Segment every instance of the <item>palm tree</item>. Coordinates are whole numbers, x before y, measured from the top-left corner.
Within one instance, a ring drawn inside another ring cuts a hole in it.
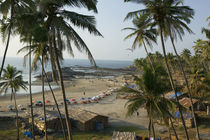
[[[209,57],[210,51],[210,29],[204,28],[202,28],[202,33],[204,33],[207,39],[208,40],[199,40],[196,42],[196,46],[194,46],[195,53],[200,55],[201,57],[201,62],[205,64],[204,65],[207,70],[207,72],[210,68],[210,55]]]
[[[174,53],[167,53],[167,57],[169,65],[170,65],[174,72],[175,74],[175,60],[176,62],[175,57],[173,54]]]
[[[154,70],[153,63],[149,54],[147,50],[146,44],[144,43],[147,43],[149,47],[152,47],[152,42],[156,43],[156,39],[157,33],[156,29],[152,28],[150,28],[150,25],[151,19],[145,19],[147,18],[140,16],[142,15],[136,15],[135,19],[133,19],[133,23],[134,27],[133,28],[129,27],[130,28],[125,28],[122,30],[131,30],[132,32],[132,33],[125,37],[125,40],[130,38],[134,36],[135,36],[135,39],[133,43],[132,48],[133,50],[136,49],[136,45],[137,46],[141,47],[143,45],[145,50],[147,54],[148,59],[151,65],[153,70]],[[142,19],[143,17],[143,21]]]
[[[191,54],[190,50],[185,48],[182,52],[181,55],[182,58],[189,67],[191,65],[190,60]]]
[[[183,66],[181,62],[181,59],[177,52],[174,42],[174,37],[176,40],[176,34],[178,34],[180,39],[182,40],[182,35],[184,35],[184,29],[190,33],[192,33],[191,29],[183,22],[181,20],[177,20],[172,22],[174,23],[172,24],[171,25],[169,21],[168,24],[168,30],[169,34],[173,47],[174,50],[177,57],[179,61],[178,62],[180,69],[182,72],[186,85],[188,92],[188,96],[190,97],[191,105],[192,106],[194,105],[192,103],[192,95],[191,90],[189,86],[188,82]],[[193,67],[191,61],[191,53],[189,49],[184,49],[181,55],[183,59],[189,66]],[[193,14],[194,14],[192,9],[189,8],[188,10],[190,11],[186,12],[183,12],[181,19],[185,21],[185,22],[190,23],[190,19],[192,18]],[[193,117],[196,130],[198,139],[200,139],[198,125],[197,126],[197,121],[195,117],[194,107],[193,109],[193,107],[191,109]],[[172,34],[173,32],[173,36]]]
[[[147,65],[147,63],[145,59],[143,58],[139,58],[141,59],[135,59],[134,61],[134,65],[137,69],[137,70],[141,72],[142,71],[143,71],[144,64],[145,65]]]
[[[178,98],[176,94],[176,90],[171,72],[168,64],[168,60],[167,60],[165,47],[164,38],[165,32],[168,27],[173,25],[173,20],[174,22],[176,18],[177,19],[180,21],[184,21],[182,22],[178,22],[181,23],[185,22],[185,19],[182,17],[186,17],[188,15],[193,15],[193,10],[187,6],[179,6],[180,1],[174,0],[129,0],[125,0],[125,2],[129,1],[134,2],[136,2],[140,4],[142,3],[143,4],[146,6],[146,9],[139,10],[132,12],[128,13],[128,14],[126,17],[126,19],[134,17],[137,13],[140,14],[142,14],[149,17],[153,19],[153,26],[157,26],[159,28],[159,32],[161,40],[163,53],[166,66],[170,80],[172,88],[175,94],[176,98],[176,102],[178,102]],[[181,118],[186,135],[187,139],[189,139],[189,137],[185,123],[181,109],[179,104],[179,111],[181,115]],[[198,138],[199,138],[199,134],[197,133],[198,134]],[[176,27],[176,25],[173,26]],[[169,23],[170,20],[170,25]]]
[[[29,56],[29,60],[30,58],[31,53],[33,53],[34,56],[32,68],[33,70],[37,70],[38,69],[39,61],[42,65],[43,61],[46,65],[49,60],[49,47],[45,45],[46,46],[42,47],[43,43],[44,42],[38,42],[38,40],[37,39],[33,40],[33,45],[29,46],[26,46],[22,48],[18,51],[18,53],[27,51],[28,53],[23,57],[25,58]],[[58,106],[58,104],[56,98],[49,82],[49,78],[48,78],[46,73],[45,72],[44,67],[43,69],[43,73],[47,81],[53,97],[57,110],[59,114],[59,118],[61,123],[62,128],[64,137],[64,139],[66,139],[66,135],[64,126],[60,110]],[[29,50],[30,50],[29,53],[28,50]],[[43,78],[42,81],[44,80]],[[43,49],[44,47],[44,51]],[[42,56],[43,56],[44,56],[43,58]],[[41,56],[42,58],[41,60]]]
[[[68,0],[60,1],[56,1],[52,0],[46,1],[42,0],[44,1],[40,1],[40,8],[39,8],[41,12],[46,18],[45,26],[48,30],[48,43],[50,51],[50,58],[55,60],[56,65],[60,82],[60,86],[62,90],[64,106],[65,110],[65,115],[69,139],[72,139],[71,128],[69,120],[68,108],[67,108],[65,91],[60,64],[58,57],[59,52],[63,53],[62,52],[65,48],[65,46],[72,56],[73,52],[71,44],[73,42],[78,50],[84,52],[86,52],[91,63],[95,65],[95,62],[91,53],[87,46],[81,38],[72,27],[72,25],[86,29],[91,33],[101,36],[100,32],[96,29],[95,24],[95,19],[93,16],[89,16],[80,14],[70,11],[68,11],[63,8],[64,6],[77,7],[84,7],[90,10],[97,12],[96,5],[97,1],[95,0],[89,0],[85,1],[79,0],[74,0],[70,1]]]
[[[64,126],[61,114],[57,101],[54,93],[51,86],[47,75],[44,69],[43,70],[44,74],[50,89],[53,97],[53,99],[55,103],[59,116],[59,118],[61,123],[62,131],[63,129],[64,140],[66,140],[66,135]]]
[[[18,117],[18,112],[16,100],[16,92],[21,88],[25,90],[27,89],[26,84],[27,83],[23,81],[21,73],[23,72],[17,70],[15,67],[9,65],[5,68],[7,69],[3,69],[4,75],[3,73],[3,77],[1,79],[0,83],[1,91],[0,89],[1,94],[3,91],[5,94],[9,92],[10,90],[8,89],[11,89],[11,101],[14,97],[15,108],[16,114],[16,119],[17,135],[17,140],[19,140],[20,139],[19,134]]]
[[[6,1],[1,1],[0,6],[0,12],[3,16],[2,22],[3,20],[3,22],[7,22],[9,25],[7,29],[3,28],[2,30],[4,31],[2,32],[3,42],[6,38],[7,35],[7,39],[6,46],[2,61],[0,72],[0,78],[3,70],[6,57],[7,51],[9,46],[10,38],[12,32],[13,26],[13,18],[17,15],[22,13],[25,9],[34,8],[34,4],[32,0],[4,0]],[[10,13],[10,17],[7,16],[9,16],[8,14]],[[3,24],[5,23],[1,23]]]
[[[128,87],[124,87],[119,90],[119,92],[133,93],[135,95],[134,98],[129,99],[127,103],[126,102],[127,110],[127,116],[130,116],[137,112],[139,108],[144,107],[147,111],[147,112],[149,119],[148,132],[149,130],[149,138],[151,133],[151,127],[152,129],[154,138],[155,140],[154,120],[156,118],[163,118],[164,120],[168,120],[165,118],[169,118],[172,116],[170,111],[168,110],[174,110],[174,103],[163,96],[166,91],[169,90],[170,85],[168,83],[166,79],[165,79],[167,74],[162,66],[154,65],[155,71],[155,72],[150,68],[152,67],[144,66],[144,70],[143,74],[141,78],[139,78],[135,76],[136,85],[138,86],[138,89],[132,89]],[[167,122],[164,123],[168,124]]]
[[[26,56],[29,56],[29,86],[30,100],[31,108],[32,126],[32,131],[33,139],[35,139],[34,136],[34,122],[33,109],[32,100],[31,81],[31,71],[33,70],[31,69],[35,67],[34,64],[32,68],[31,64],[31,53],[32,53],[34,48],[37,47],[37,48],[41,46],[39,45],[38,47],[38,40],[40,41],[44,41],[46,38],[46,34],[40,26],[40,20],[38,20],[39,16],[39,14],[33,11],[30,10],[26,11],[20,15],[18,15],[12,19],[14,20],[13,24],[13,30],[20,35],[20,41],[29,45],[23,48],[29,48],[25,50],[29,52],[27,53],[29,54],[24,57],[24,64],[26,60]],[[38,59],[37,58],[37,56],[35,54],[34,60]],[[21,49],[21,50],[17,52],[23,51],[24,49]],[[39,51],[40,53],[40,49],[38,49]]]
[[[47,133],[47,122],[46,111],[45,100],[46,102],[45,98],[44,85],[44,54],[42,51],[42,62],[41,60],[42,64],[41,62],[42,72],[42,89],[43,103],[44,116],[45,126],[45,140],[48,140]],[[44,48],[41,49],[44,50]]]

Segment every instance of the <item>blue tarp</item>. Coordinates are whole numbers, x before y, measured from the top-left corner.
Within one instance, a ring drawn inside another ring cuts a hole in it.
[[[32,138],[32,132],[28,131],[24,131],[23,134],[24,135],[25,135],[30,138]]]
[[[184,92],[177,92],[177,95],[178,97],[184,94]],[[170,98],[175,99],[175,94],[173,94],[169,96]]]
[[[192,117],[192,116],[190,112],[184,112],[183,114],[183,118],[186,119],[191,119]],[[180,117],[180,112],[178,111],[176,112],[175,113],[175,117],[178,118]]]
[[[175,114],[175,117],[178,118],[179,118],[180,114],[180,112],[178,110]]]
[[[131,86],[128,87],[131,88],[133,88],[131,89],[135,88],[135,85],[131,85]]]
[[[37,101],[38,105],[39,104],[43,103],[41,101]]]

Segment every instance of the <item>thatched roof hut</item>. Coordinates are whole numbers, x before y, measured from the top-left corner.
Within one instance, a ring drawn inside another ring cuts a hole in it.
[[[185,97],[185,98],[180,99],[179,102],[181,105],[188,109],[192,108],[191,107],[191,103],[190,98]],[[196,99],[192,99],[192,103],[195,110],[197,110],[197,106],[198,100]]]
[[[94,130],[100,130],[105,128],[106,126],[107,128],[108,122],[108,117],[106,116],[100,115],[96,113],[89,111],[76,108],[78,109],[75,109],[71,108],[70,110],[69,108],[69,117],[73,120],[72,122],[72,126],[76,127],[77,129],[85,131]]]
[[[47,124],[47,128],[48,130],[57,131],[61,131],[62,129],[61,124],[59,119],[59,115],[57,111],[52,111],[46,110]],[[44,115],[43,110],[38,110],[38,111],[33,114],[35,114],[34,121],[35,126],[40,130],[43,131],[45,126],[44,123]],[[63,122],[65,121],[64,115],[61,115]],[[32,121],[30,117],[29,119],[29,123],[33,122]]]
[[[108,124],[108,117],[101,115],[97,114],[93,112],[88,111],[76,108],[70,108],[69,111],[69,116],[71,120],[72,127],[81,130],[85,131],[94,130],[100,130],[105,128]],[[61,124],[59,119],[59,115],[57,111],[52,110],[48,110],[46,111],[47,121],[47,126],[48,130],[52,130],[57,131],[62,130]],[[33,114],[35,114],[34,123],[37,128],[42,131],[44,130],[44,115],[43,110],[38,110]],[[65,118],[63,114],[64,114],[63,110],[61,110],[63,123],[64,121],[65,123]],[[30,117],[29,122],[31,122],[31,118]]]

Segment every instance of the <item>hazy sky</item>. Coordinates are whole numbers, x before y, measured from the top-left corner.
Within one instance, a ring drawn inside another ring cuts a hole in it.
[[[132,27],[132,21],[130,20],[123,22],[124,18],[128,12],[143,8],[144,6],[131,3],[124,3],[123,0],[98,0],[98,14],[95,14],[84,9],[75,9],[74,11],[82,14],[95,15],[97,22],[97,27],[99,31],[103,34],[104,38],[100,37],[95,37],[94,35],[90,35],[87,31],[85,31],[78,29],[77,30],[80,35],[87,44],[95,59],[121,60],[133,60],[140,57],[145,57],[145,52],[143,48],[138,48],[133,52],[126,50],[126,49],[131,47],[133,39],[125,41],[122,39],[130,32],[120,30],[126,27]],[[201,27],[207,27],[206,17],[210,16],[210,10],[209,6],[210,4],[210,0],[185,0],[185,5],[189,6],[195,10],[195,14],[194,19],[189,26],[195,34],[194,35],[190,35],[186,33],[185,37],[183,38],[183,42],[178,41],[176,45],[179,52],[184,48],[187,48],[193,51],[192,47],[194,44],[193,42],[197,40],[198,38],[205,39],[204,35],[201,35]],[[24,45],[19,43],[19,37],[13,37],[10,44],[8,52],[8,56],[13,57],[22,57],[24,54],[16,54],[17,50]],[[162,52],[159,39],[158,37],[158,45],[153,45],[153,50],[148,51],[158,51]],[[75,50],[75,58],[85,59],[88,57],[85,55],[80,53]],[[2,56],[4,51],[5,46],[6,45],[0,42],[0,47],[2,48],[0,51],[0,56]],[[169,41],[166,45],[168,53],[173,51]],[[65,58],[71,58],[67,53],[63,53]]]

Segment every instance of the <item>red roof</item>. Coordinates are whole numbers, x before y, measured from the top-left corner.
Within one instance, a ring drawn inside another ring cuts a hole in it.
[[[191,107],[191,103],[189,98],[185,97],[181,99],[180,98],[179,102],[181,105],[187,108]],[[194,104],[198,102],[198,100],[196,99],[192,99],[192,103]]]

